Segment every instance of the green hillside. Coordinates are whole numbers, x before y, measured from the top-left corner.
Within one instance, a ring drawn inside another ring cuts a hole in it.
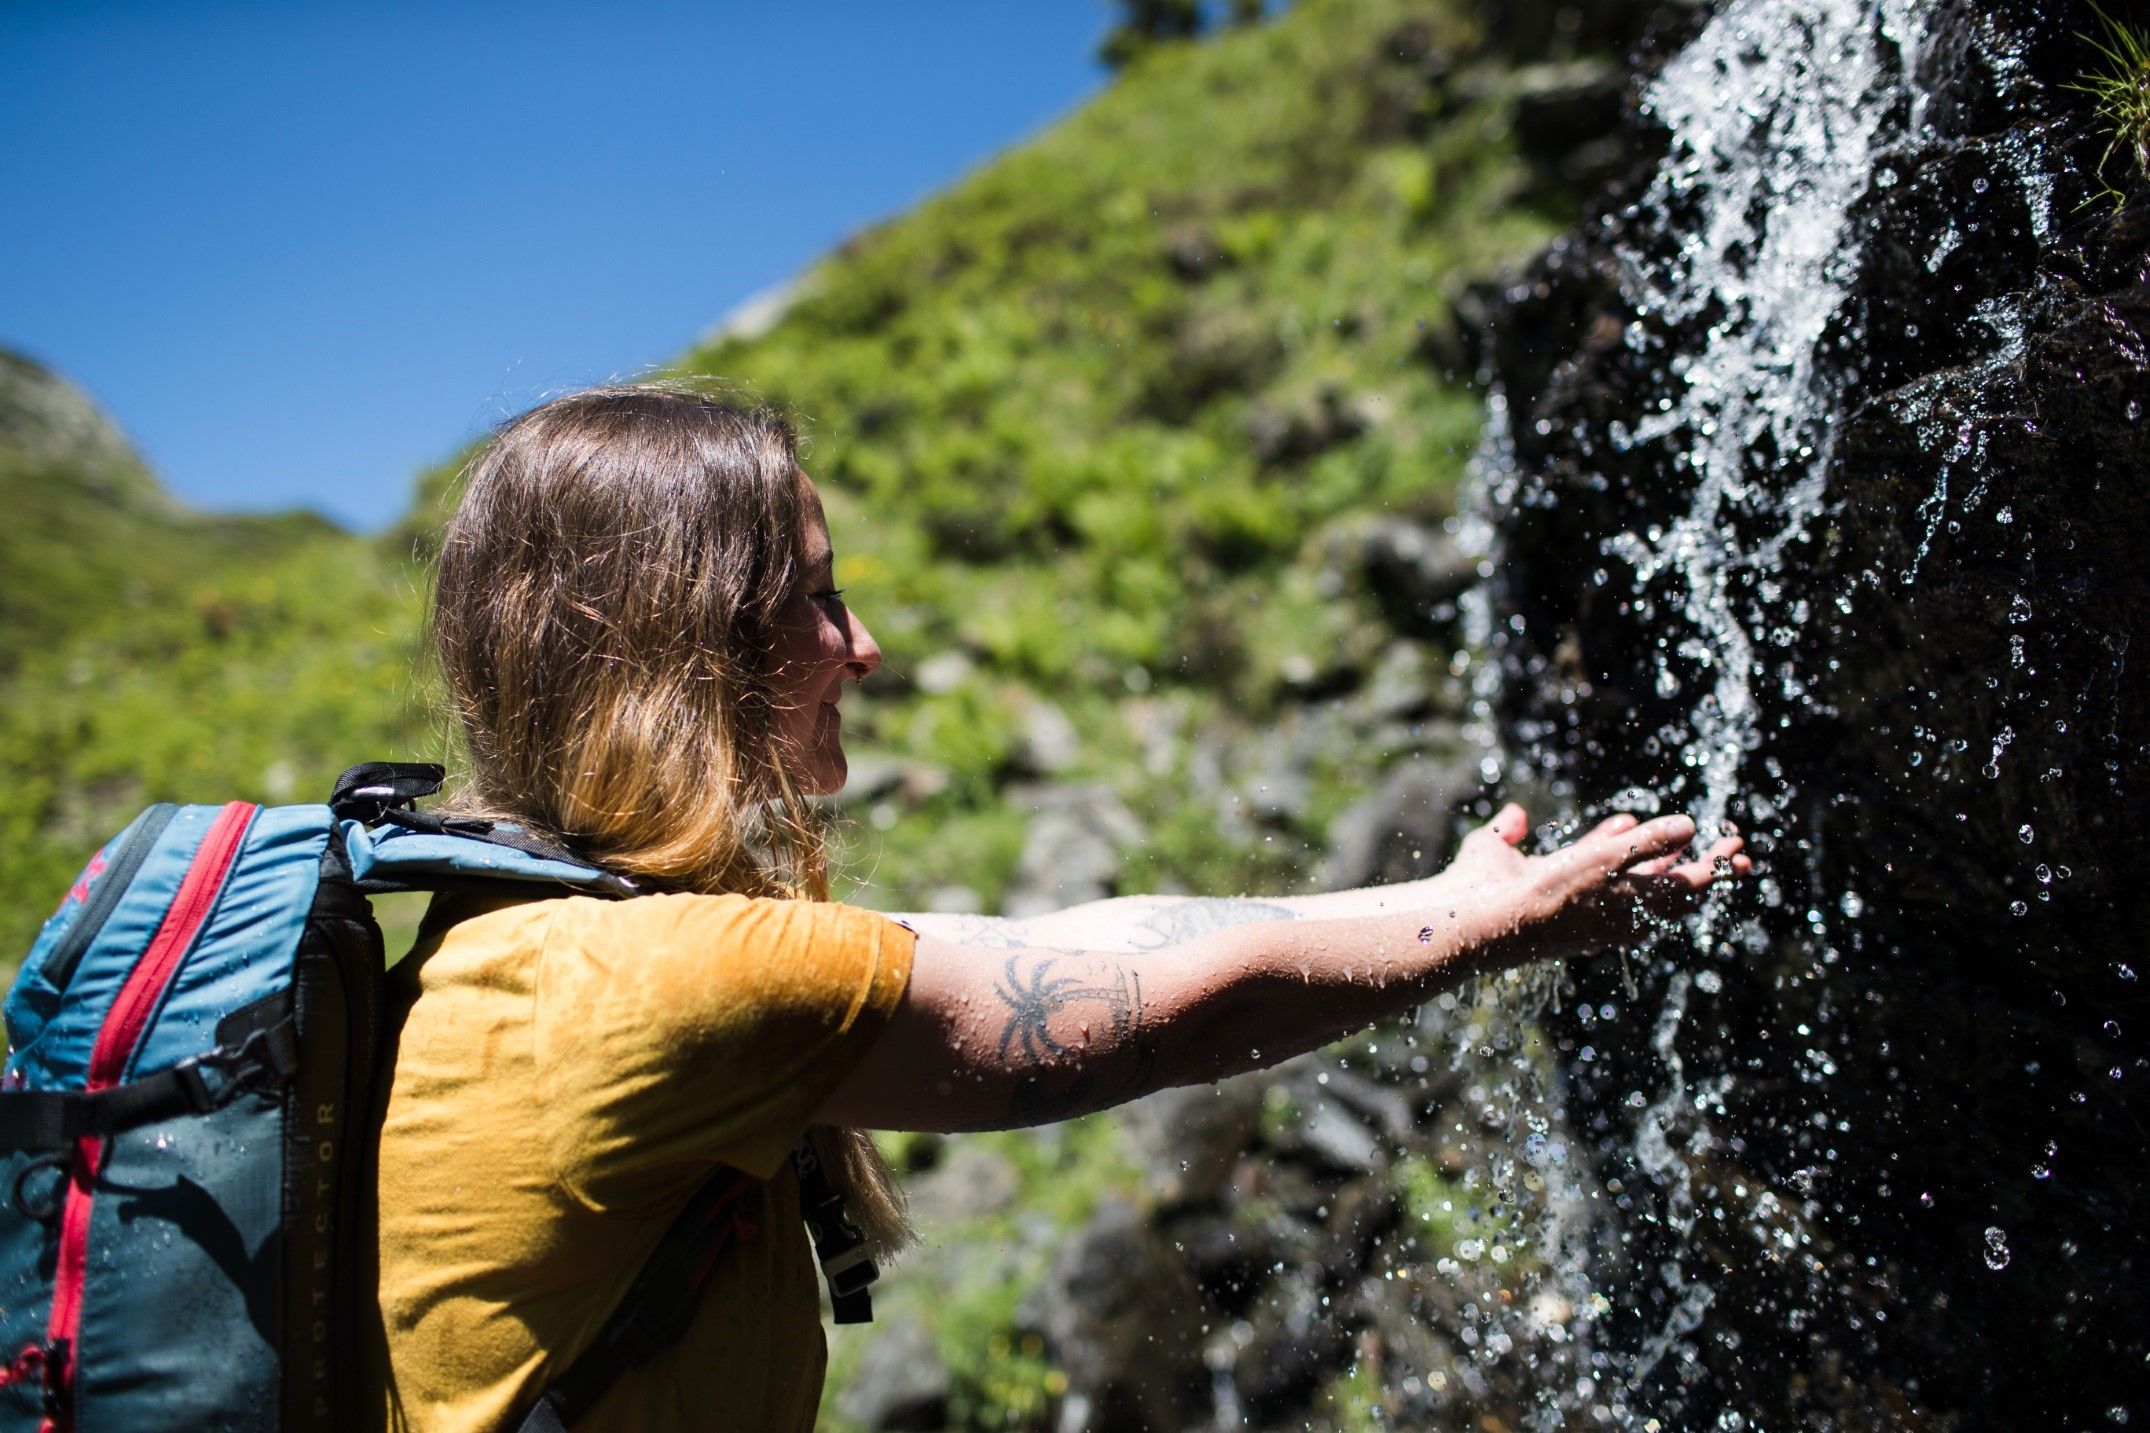
[[[11,969],[90,851],[149,800],[316,799],[352,752],[408,748],[415,579],[408,568],[311,514],[210,518],[183,510],[158,485],[123,437],[79,390],[25,358],[0,352],[0,497],[12,520],[0,528],[0,950]]]
[[[1358,687],[1392,639],[1347,557],[1369,514],[1445,512],[1478,426],[1479,402],[1438,368],[1452,294],[1540,243],[1569,208],[1512,161],[1513,82],[1482,43],[1468,8],[1422,0],[1308,0],[1274,23],[1151,50],[1093,104],[924,205],[848,243],[802,278],[789,311],[767,332],[699,345],[678,368],[747,383],[794,406],[809,420],[809,468],[830,492],[844,582],[888,651],[887,669],[852,728],[872,819],[853,825],[848,888],[879,905],[910,906],[957,885],[990,907],[1013,873],[1031,813],[1003,798],[1011,783],[1043,776],[1110,786],[1148,828],[1123,854],[1128,881],[1245,888],[1298,875],[1335,809],[1389,754],[1342,746],[1315,761],[1313,797],[1277,830],[1235,830],[1184,791],[1197,745],[1229,744],[1273,721],[1286,702]],[[0,450],[0,481],[41,539],[3,538],[0,745],[0,938],[17,950],[91,844],[146,798],[307,797],[347,758],[426,746],[410,697],[418,572],[401,556],[439,521],[453,465],[428,477],[407,527],[374,546],[305,518],[209,521],[178,512],[119,443],[95,461],[50,442]],[[1072,750],[1042,763],[1027,735],[1042,719],[1077,736]]]

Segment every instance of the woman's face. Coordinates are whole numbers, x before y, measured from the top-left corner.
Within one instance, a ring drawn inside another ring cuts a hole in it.
[[[865,625],[846,606],[834,585],[832,548],[819,496],[802,471],[798,477],[805,489],[807,516],[802,579],[779,612],[774,634],[772,683],[776,730],[794,781],[804,794],[832,794],[842,789],[847,773],[838,703],[845,680],[863,680],[881,665],[881,652]]]

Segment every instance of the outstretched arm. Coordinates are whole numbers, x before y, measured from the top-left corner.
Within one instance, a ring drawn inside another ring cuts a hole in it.
[[[1547,956],[1586,953],[1637,933],[1648,921],[1688,910],[1717,876],[1747,868],[1737,838],[1727,838],[1697,860],[1680,859],[1695,830],[1689,819],[1614,817],[1571,846],[1531,858],[1516,849],[1529,830],[1522,808],[1510,805],[1467,840],[1455,864],[1428,880],[1328,896],[1224,902],[1131,897],[1015,924],[960,917],[914,917],[921,931],[905,1001],[873,1047],[820,1113],[826,1121],[868,1127],[949,1130],[1040,1124],[1100,1109],[1167,1086],[1204,1082],[1286,1058],[1372,1023],[1476,974]]]

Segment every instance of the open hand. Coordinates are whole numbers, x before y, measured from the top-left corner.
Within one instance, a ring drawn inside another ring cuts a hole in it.
[[[1653,925],[1692,911],[1716,879],[1746,874],[1752,868],[1739,836],[1724,836],[1699,856],[1686,855],[1696,833],[1693,819],[1681,814],[1642,821],[1627,813],[1615,814],[1569,845],[1537,857],[1518,849],[1530,830],[1526,811],[1512,802],[1466,838],[1456,860],[1436,879],[1455,906],[1447,914],[1474,927],[1473,933],[1501,965],[1537,958],[1589,954],[1640,935]]]

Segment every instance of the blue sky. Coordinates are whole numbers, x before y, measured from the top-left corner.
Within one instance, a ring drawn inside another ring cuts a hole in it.
[[[300,0],[254,3],[7,0],[0,21],[0,339],[78,380],[115,416],[182,500],[215,511],[310,506],[356,528],[378,528],[402,514],[416,470],[545,392],[635,372],[674,356],[723,312],[794,273],[849,232],[907,206],[1074,107],[1104,81],[1093,51],[1110,18],[1105,0],[577,4],[467,0],[337,6]]]

